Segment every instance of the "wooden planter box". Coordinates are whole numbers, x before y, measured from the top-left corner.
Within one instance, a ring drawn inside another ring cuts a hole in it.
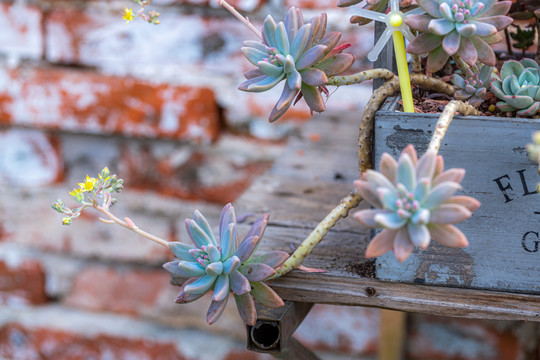
[[[456,116],[438,152],[445,157],[445,168],[459,167],[466,169],[467,173],[462,183],[463,189],[462,194],[472,196],[483,204],[470,219],[458,225],[468,238],[471,246],[464,249],[450,249],[436,244],[423,251],[415,251],[412,256],[400,264],[391,253],[377,258],[376,275],[378,279],[406,283],[453,286],[480,289],[485,289],[536,294],[540,293],[540,197],[536,190],[536,186],[540,180],[537,170],[537,165],[528,160],[525,145],[531,142],[531,133],[540,129],[540,119],[463,116]],[[435,114],[410,114],[394,111],[397,99],[393,98],[385,103],[375,118],[374,156],[376,167],[382,153],[387,152],[396,157],[407,144],[412,143],[420,155],[425,152],[439,115]]]

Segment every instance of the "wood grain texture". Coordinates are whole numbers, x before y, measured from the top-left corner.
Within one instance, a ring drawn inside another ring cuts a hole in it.
[[[325,273],[308,273],[295,270],[283,277],[272,281],[270,285],[286,300],[304,302],[367,306],[448,316],[473,318],[540,321],[540,296],[535,295],[453,287],[394,282],[375,279],[375,263],[363,257],[370,233],[349,217],[340,221],[304,263],[305,266],[322,269]],[[257,216],[264,212],[270,212],[271,216],[259,250],[282,250],[290,253],[310,232],[318,222],[352,190],[352,182],[358,175],[356,154],[359,117],[355,114],[337,116],[323,114],[312,119],[305,127],[267,174],[259,178],[235,203],[237,213],[252,213]],[[429,141],[426,130],[418,131],[416,125],[407,134]],[[239,227],[239,234],[244,236],[255,216]],[[468,257],[459,256],[454,259],[458,268],[462,263]],[[174,284],[180,285],[184,279],[172,278]],[[396,125],[397,114],[388,114]],[[319,141],[313,141],[312,134],[320,135]],[[445,154],[447,145],[443,145],[441,153]],[[399,127],[406,127],[409,123],[399,123]],[[336,172],[342,174],[336,178]]]
[[[472,217],[458,226],[468,237],[471,246],[464,249],[450,249],[435,245],[422,252],[417,252],[403,263],[399,263],[390,254],[378,258],[377,278],[412,283],[437,284],[499,290],[520,291],[531,293],[540,293],[540,253],[539,249],[540,237],[540,195],[534,191],[539,179],[535,164],[529,161],[524,147],[534,130],[540,129],[540,121],[531,119],[514,119],[470,116],[466,117],[456,116],[452,123],[438,153],[444,156],[446,168],[460,167],[466,169],[467,173],[462,183],[463,189],[459,194],[469,195],[479,200],[483,204]],[[407,114],[381,110],[376,117],[375,155],[377,164],[382,152],[387,152],[396,158],[405,146],[412,143],[421,155],[425,151],[438,117],[433,114]]]

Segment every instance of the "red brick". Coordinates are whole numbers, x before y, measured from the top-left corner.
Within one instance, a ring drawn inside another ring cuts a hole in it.
[[[0,162],[0,184],[35,188],[42,187],[57,183],[63,179],[63,164],[60,147],[60,143],[57,137],[32,130],[12,129],[0,130]]]
[[[6,54],[8,59],[17,61],[19,57],[25,58],[38,59],[42,57],[43,53],[42,12],[36,7],[26,5],[19,2],[14,5],[4,2],[0,4],[0,52]]]
[[[65,301],[67,305],[98,311],[107,311],[130,314],[141,314],[156,305],[163,290],[171,286],[169,282],[169,274],[164,270],[150,270],[146,271],[133,269],[116,270],[111,268],[99,267],[89,267],[76,276],[72,288]]]
[[[324,11],[326,9],[335,9],[337,1],[335,0],[286,0],[285,2],[287,7],[293,6],[302,9],[319,9]]]
[[[231,154],[219,153],[220,149],[210,149],[204,152],[195,151],[190,153],[188,158],[180,164],[175,163],[175,159],[168,156],[163,157],[154,153],[150,147],[144,146],[139,148],[132,147],[123,149],[119,169],[123,178],[128,179],[130,188],[156,191],[162,194],[183,199],[196,200],[203,200],[221,204],[232,202],[245,191],[255,178],[263,174],[270,167],[271,162],[268,158],[248,160],[244,163],[236,164],[235,159],[242,156],[239,152]],[[238,142],[251,142],[238,138]]]
[[[524,358],[524,349],[518,336],[512,332],[508,324],[476,320],[448,318],[422,315],[415,315],[412,319],[407,344],[408,359],[415,360],[431,359],[436,360],[518,360]]]
[[[0,69],[0,76],[4,81],[0,81],[0,123],[22,125],[45,129],[59,129],[71,131],[105,134],[121,134],[133,136],[204,140],[215,139],[219,131],[219,114],[213,93],[209,88],[180,86],[158,85],[132,78],[107,76],[88,71],[78,71],[56,68],[52,69],[40,68],[34,69],[22,68],[12,70]]]
[[[357,357],[360,355],[372,355],[376,353],[378,342],[377,338],[378,334],[379,314],[378,310],[363,308],[316,304],[298,329],[296,335],[300,341],[309,348],[314,350],[345,354]]]
[[[14,266],[9,266],[5,261],[0,261],[0,303],[5,304],[9,304],[13,302],[21,302],[31,304],[41,304],[46,302],[47,298],[45,294],[45,275],[40,263],[35,261],[23,261],[20,265]]]
[[[153,73],[152,78],[165,76],[165,80],[198,83],[203,74],[207,77],[206,81],[212,83],[215,76],[241,74],[251,65],[245,59],[240,50],[244,41],[255,37],[244,25],[232,16],[214,17],[181,14],[177,9],[170,7],[162,11],[161,24],[157,26],[150,25],[141,21],[134,21],[127,25],[121,18],[121,8],[116,12],[106,12],[91,8],[85,10],[73,9],[54,9],[46,19],[47,52],[46,57],[49,62],[95,66],[105,69],[109,72],[136,72]]]
[[[220,7],[217,0],[155,0],[151,3],[157,5],[181,4],[185,4],[207,6],[211,6],[215,8]],[[228,3],[234,6],[237,10],[242,11],[252,11],[258,8],[267,1],[264,0],[229,0]]]
[[[107,335],[89,336],[44,328],[29,328],[16,324],[8,324],[0,330],[0,357],[4,359],[37,360],[74,360],[97,359],[131,359],[180,360],[186,359],[178,351],[174,343],[159,342],[148,339],[131,339]]]

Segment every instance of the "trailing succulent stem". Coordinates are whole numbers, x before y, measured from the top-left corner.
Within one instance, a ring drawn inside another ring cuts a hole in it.
[[[385,83],[373,92],[373,94],[365,108],[364,113],[360,125],[360,130],[358,144],[358,158],[360,173],[368,169],[372,168],[371,157],[371,152],[372,136],[375,112],[379,109],[386,99],[396,93],[400,88],[399,80],[397,75]]]
[[[380,68],[372,69],[360,72],[352,75],[336,76],[329,77],[327,85],[331,85],[338,86],[346,85],[359,84],[365,81],[381,78],[387,80],[392,78],[396,75],[389,70]]]
[[[478,115],[479,113],[477,109],[470,105],[458,100],[451,100],[445,107],[437,123],[427,151],[433,151],[437,153],[440,147],[442,141],[456,112],[458,112],[464,116],[471,115]]]
[[[324,238],[331,228],[333,228],[339,219],[347,217],[350,210],[358,206],[362,198],[358,193],[354,192],[341,200],[340,204],[329,213],[316,227],[310,234],[298,247],[284,264],[278,269],[272,278],[276,278],[284,275],[300,265],[303,261]]]

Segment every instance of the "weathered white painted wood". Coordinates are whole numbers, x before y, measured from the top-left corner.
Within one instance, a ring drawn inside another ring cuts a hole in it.
[[[439,153],[445,157],[445,168],[460,167],[465,168],[467,173],[462,183],[463,194],[475,197],[483,204],[471,218],[458,226],[468,237],[471,246],[464,249],[449,249],[436,245],[414,255],[401,264],[390,254],[380,257],[377,262],[377,278],[387,280],[415,283],[445,285],[536,293],[540,293],[540,195],[535,192],[535,186],[540,180],[537,171],[537,166],[528,160],[524,144],[530,142],[532,132],[540,129],[540,120],[485,117],[465,117],[456,116],[444,140]],[[377,164],[382,152],[387,152],[396,157],[408,143],[414,144],[420,154],[425,151],[438,117],[433,114],[405,114],[400,112],[380,111],[376,115],[375,134],[375,156]]]

